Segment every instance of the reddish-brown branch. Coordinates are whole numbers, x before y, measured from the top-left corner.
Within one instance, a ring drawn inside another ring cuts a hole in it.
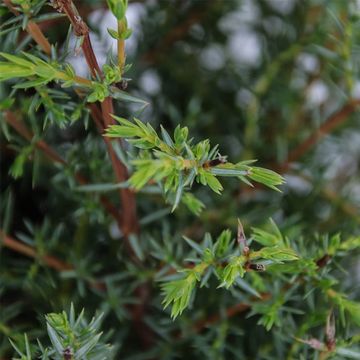
[[[29,141],[31,141],[33,137],[33,134],[28,130],[24,124],[17,119],[14,113],[10,111],[6,111],[4,115],[5,115],[4,118],[7,123],[13,128],[24,138]]]
[[[34,40],[42,49],[46,54],[50,55],[51,53],[51,46],[49,42],[37,24],[32,21],[29,21],[26,27],[26,30],[31,36]],[[20,14],[19,13],[12,5],[10,0],[4,0],[5,4],[14,15],[18,16]]]
[[[102,74],[101,70],[99,66],[93,50],[89,35],[88,33],[84,36],[84,40],[82,44],[82,49],[84,53],[87,63],[93,77],[97,76],[95,75],[97,74],[101,76]]]
[[[4,233],[4,232],[0,227],[0,245],[5,247],[18,253],[23,255],[34,259],[38,259],[44,264],[50,268],[60,272],[65,271],[74,270],[74,266],[61,260],[54,256],[45,254],[41,256],[34,247],[24,244],[21,242]],[[106,290],[106,285],[102,282],[90,280],[88,282],[91,287],[98,290],[102,291]],[[139,312],[140,307],[135,307],[128,309],[133,313],[134,321],[140,322],[142,318],[141,315],[141,311]],[[141,291],[147,291],[144,296],[149,297],[148,290],[143,287],[139,287],[138,290]],[[144,333],[147,329],[141,324],[138,324]],[[148,334],[144,334],[145,338],[149,339]]]
[[[81,46],[88,66],[93,77],[96,77],[97,75],[101,76],[101,70],[99,66],[95,55],[92,46],[89,35],[89,29],[87,25],[83,20],[79,14],[77,9],[74,4],[71,0],[58,0],[53,2],[53,6],[60,12],[64,12],[67,16],[72,25],[75,35],[79,37],[83,37]]]
[[[311,148],[325,136],[325,135],[330,133],[344,122],[347,120],[348,116],[356,110],[358,105],[360,105],[360,100],[353,100],[348,103],[341,109],[337,112],[329,117],[318,129],[303,142],[290,152],[286,162],[282,166],[282,170],[284,171],[288,169],[291,163],[296,161],[300,158]]]
[[[123,206],[123,219],[121,229],[126,239],[130,233],[138,233],[138,225],[136,211],[135,193],[128,189],[120,189],[120,196]],[[104,141],[105,141],[110,158],[112,162],[116,178],[120,181],[124,181],[128,177],[126,168],[119,160],[110,141],[110,139],[104,136]],[[100,126],[100,122],[102,118],[102,114],[96,105],[93,104],[89,106],[93,118],[94,118],[99,129]],[[102,130],[99,132],[102,133]]]
[[[97,76],[104,77],[99,66],[91,44],[88,27],[81,17],[74,3],[70,0],[58,0],[53,2],[54,7],[59,11],[65,13],[73,26],[75,35],[83,37],[82,49],[91,73],[93,77]],[[123,218],[122,229],[126,239],[130,233],[138,233],[139,229],[136,208],[135,193],[128,189],[121,189],[120,194],[123,210]],[[100,122],[104,128],[114,123],[114,119],[110,116],[114,113],[112,100],[109,96],[101,104],[101,117],[96,106],[91,106],[90,108],[92,115],[96,122],[98,127]],[[119,182],[126,181],[128,177],[128,173],[126,168],[118,158],[111,144],[110,140],[104,137],[116,177]]]
[[[31,21],[27,25],[26,29],[27,31],[46,54],[50,55],[51,53],[51,48],[50,44],[47,39],[43,34],[43,33],[37,24]]]
[[[16,118],[15,114],[10,111],[6,111],[4,118],[7,123],[12,127],[23,137],[30,142],[32,141],[33,135],[26,127],[23,123]],[[36,141],[36,147],[40,149],[52,160],[61,164],[66,165],[66,162],[49,146],[42,140]]]
[[[64,262],[55,257],[50,255],[46,255],[40,256],[34,248],[28,245],[22,243],[18,241],[7,235],[0,228],[0,243],[4,246],[17,252],[29,257],[41,259],[46,265],[58,271],[64,271],[73,269],[72,265]]]
[[[94,121],[96,126],[99,133],[102,134],[104,129],[102,118],[102,114],[97,105],[98,104],[92,103],[88,103],[87,106],[90,111],[91,116]]]
[[[37,252],[35,248],[25,244],[15,239],[4,233],[0,227],[0,244],[5,247],[25,256],[32,258],[41,260],[44,264],[53,269],[57,271],[64,271],[73,270],[74,266],[61,260],[54,256],[45,254],[46,255],[41,255]],[[104,284],[100,282],[89,280],[89,285],[93,288],[102,291],[106,289]]]
[[[79,15],[76,8],[72,2],[68,0],[59,0],[57,3],[57,10],[65,12],[73,26],[76,36],[84,36],[82,47],[87,63],[91,72],[92,76],[102,76],[102,73],[93,50],[89,36],[89,28]],[[123,189],[119,192],[124,209],[126,207],[125,215],[121,224],[121,229],[126,237],[133,232],[138,232],[138,224],[136,210],[135,194],[131,190]],[[93,118],[100,133],[102,133],[104,127],[113,123],[113,119],[110,115],[114,112],[111,98],[107,98],[101,103],[102,115],[98,110],[97,106],[93,104],[89,106]],[[119,182],[125,181],[128,177],[127,170],[117,157],[109,139],[104,138],[114,170],[116,178]],[[51,47],[41,30],[34,22],[28,32],[42,47],[45,52],[49,54]],[[20,134],[30,142],[33,135],[23,128],[23,124],[18,122],[11,114],[8,116],[13,118],[12,125]],[[44,151],[53,160],[64,164],[64,160],[59,157],[41,140],[35,145]],[[113,214],[117,212],[111,206],[110,201],[104,200],[103,202],[106,206],[107,210]],[[16,9],[11,5],[10,0],[5,0],[8,7],[15,15],[19,15]],[[78,181],[83,184],[88,182],[84,179],[82,179],[80,174],[76,174]],[[116,216],[117,221],[120,218]]]

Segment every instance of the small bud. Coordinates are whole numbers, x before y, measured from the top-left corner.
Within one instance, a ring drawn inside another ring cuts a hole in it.
[[[317,266],[320,268],[321,268],[325,267],[330,260],[331,258],[331,256],[327,254],[325,254],[325,255],[316,261]]]
[[[240,249],[243,255],[246,256],[248,255],[250,250],[246,243],[246,238],[244,232],[243,227],[239,219],[238,220],[238,228],[237,237],[237,241],[240,247]]]
[[[225,164],[227,161],[225,157],[221,157],[221,155],[219,158],[211,160],[208,163],[207,161],[207,166],[210,167],[214,167],[221,164]]]
[[[249,264],[248,268],[254,271],[261,272],[266,271],[266,269],[265,265],[261,264],[251,264],[253,263]]]
[[[71,360],[73,359],[73,355],[72,351],[70,347],[68,347],[64,349],[63,354],[64,360]]]
[[[315,338],[313,338],[306,341],[305,341],[309,346],[317,350],[324,350],[324,344],[322,342]]]
[[[316,350],[322,351],[326,351],[326,349],[325,344],[318,340],[319,339],[313,338],[307,340],[298,338],[295,337],[296,340],[308,345],[312,348]]]
[[[125,80],[121,80],[121,81],[116,83],[116,85],[119,89],[124,91],[126,90],[128,86],[128,82]]]
[[[325,332],[326,334],[326,345],[329,351],[333,351],[335,350],[336,342],[335,334],[336,334],[335,324],[335,320],[333,312],[331,311],[327,317],[326,328]]]

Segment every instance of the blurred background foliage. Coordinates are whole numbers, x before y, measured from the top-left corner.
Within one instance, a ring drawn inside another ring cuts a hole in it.
[[[321,336],[328,306],[315,294],[320,306],[308,311],[305,305],[297,310],[307,314],[282,313],[279,322],[270,332],[256,324],[259,316],[247,318],[246,308],[229,317],[226,308],[251,301],[253,294],[234,287],[231,293],[209,287],[198,291],[195,306],[174,322],[162,309],[158,281],[170,267],[179,268],[191,250],[182,239],[183,234],[199,242],[207,231],[217,236],[226,227],[235,232],[240,217],[247,234],[251,226],[265,226],[271,216],[285,235],[311,253],[327,247],[329,237],[341,231],[342,238],[359,235],[360,211],[360,124],[357,107],[360,101],[359,55],[360,5],[359,1],[293,0],[151,0],[130,1],[127,17],[133,33],[127,43],[127,63],[131,63],[127,91],[150,103],[144,108],[137,104],[115,102],[115,114],[125,117],[136,115],[156,128],[161,124],[171,133],[177,124],[189,127],[190,133],[197,141],[208,137],[232,161],[258,159],[258,165],[283,173],[287,182],[280,194],[258,185],[253,189],[231,179],[225,181],[222,197],[198,186],[195,193],[207,206],[199,217],[192,216],[183,205],[173,215],[158,194],[138,193],[137,200],[142,235],[131,240],[131,245],[144,261],[141,267],[134,266],[126,252],[117,225],[100,204],[101,192],[80,192],[75,175],[80,172],[95,184],[114,182],[113,171],[103,142],[89,118],[88,110],[76,97],[72,89],[43,92],[11,90],[12,82],[1,83],[1,233],[4,240],[0,252],[0,358],[8,358],[12,352],[8,337],[21,341],[26,330],[30,339],[43,338],[45,331],[43,314],[69,308],[72,301],[79,311],[83,306],[91,314],[97,310],[104,312],[103,328],[123,359],[181,358],[238,359],[309,359],[314,351],[288,336]],[[57,58],[71,62],[79,75],[88,76],[84,58],[65,17],[53,17],[54,9],[46,3],[35,17],[43,16],[39,24],[51,43],[56,45]],[[116,28],[116,22],[102,0],[76,1],[80,12],[90,26],[94,49],[100,63],[104,63],[109,49],[116,46],[105,28]],[[0,42],[2,52],[40,51],[21,26],[12,28],[4,22],[13,17],[3,2],[1,9],[2,22]],[[341,279],[341,289],[354,300],[359,298],[360,268],[359,251],[355,249],[345,261],[336,263],[335,271]],[[12,126],[9,111],[22,117],[22,122],[34,135],[30,141]],[[37,141],[45,141],[66,161],[66,165],[45,155],[48,151],[36,146]],[[27,248],[19,251],[19,244],[30,246],[40,255],[50,254],[63,261],[59,264],[36,256]],[[355,334],[349,324],[341,329],[345,338]],[[275,283],[263,285],[277,294],[281,285]],[[109,193],[115,206],[118,198]]]

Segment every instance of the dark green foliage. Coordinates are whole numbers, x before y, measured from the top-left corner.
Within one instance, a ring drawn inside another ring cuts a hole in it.
[[[69,1],[18,0],[0,3],[0,144],[1,148],[0,225],[0,359],[8,359],[160,359],[360,359],[359,251],[360,245],[359,189],[360,135],[358,128],[360,11],[358,1],[314,0],[260,0],[78,1],[71,5]],[[102,314],[87,323],[83,312],[76,318],[74,308]],[[87,26],[99,65],[97,69],[87,42]],[[39,37],[34,24],[38,24],[52,46]],[[130,46],[123,53],[125,40]]]

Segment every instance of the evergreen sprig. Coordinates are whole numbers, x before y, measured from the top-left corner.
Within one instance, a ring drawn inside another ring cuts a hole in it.
[[[165,196],[173,203],[173,210],[178,206],[184,193],[190,190],[195,182],[211,188],[215,193],[219,194],[223,191],[223,187],[217,177],[236,177],[252,187],[251,180],[261,183],[279,192],[278,186],[284,183],[283,177],[273,171],[259,167],[249,166],[255,160],[244,161],[233,164],[229,162],[219,153],[218,146],[211,148],[210,141],[206,139],[196,143],[189,136],[189,128],[178,125],[175,129],[173,137],[161,126],[161,137],[149,123],[145,124],[140,120],[135,118],[134,122],[115,116],[114,117],[121,125],[112,125],[106,131],[106,136],[114,138],[125,138],[131,144],[140,149],[139,157],[131,162],[135,169],[129,180],[130,185],[138,191],[150,182],[160,183]]]
[[[275,264],[282,264],[286,262],[298,261],[300,258],[296,251],[290,247],[279,241],[272,245],[263,247],[256,251],[250,250],[247,244],[240,246],[239,236],[242,236],[242,226],[239,222],[238,238],[237,242],[231,240],[231,232],[225,229],[213,243],[210,236],[206,235],[207,241],[207,247],[202,248],[193,241],[187,238],[184,239],[201,255],[201,260],[196,260],[198,263],[194,267],[180,270],[186,274],[178,279],[166,282],[162,286],[164,297],[163,303],[165,308],[172,304],[171,317],[174,319],[182,313],[188,306],[190,302],[192,293],[197,283],[201,281],[205,273],[214,273],[220,283],[218,288],[224,287],[227,289],[234,285],[239,278],[243,278],[247,272],[261,272],[266,271],[266,267]],[[270,328],[274,322],[268,321],[266,326]],[[265,239],[270,236],[264,230],[263,235]],[[255,237],[259,240],[259,230]],[[278,227],[275,232],[279,234]],[[206,277],[206,282],[208,281],[208,277]],[[276,226],[274,222],[271,223]]]
[[[0,61],[0,81],[17,78],[34,78],[31,80],[14,85],[14,88],[23,89],[45,85],[54,80],[63,82],[63,87],[68,87],[80,84],[87,87],[91,86],[91,81],[77,77],[74,70],[70,64],[66,64],[64,68],[58,62],[47,62],[40,58],[31,54],[23,52],[23,57],[4,53],[0,53],[0,56],[6,59],[8,61]]]
[[[68,63],[62,65],[57,61],[46,61],[37,56],[23,52],[21,56],[14,55],[1,52],[0,56],[8,61],[0,61],[0,81],[4,81],[17,78],[25,79],[27,80],[12,86],[16,89],[41,88],[53,81],[61,83],[63,88],[74,87],[82,87],[87,93],[86,102],[103,101],[107,96],[112,96],[118,99],[126,101],[144,103],[144,102],[137,98],[126,94],[113,85],[122,79],[121,73],[118,67],[110,64],[105,64],[103,68],[104,75],[103,79],[91,80],[77,76],[72,66]],[[39,94],[42,91],[38,90]]]

